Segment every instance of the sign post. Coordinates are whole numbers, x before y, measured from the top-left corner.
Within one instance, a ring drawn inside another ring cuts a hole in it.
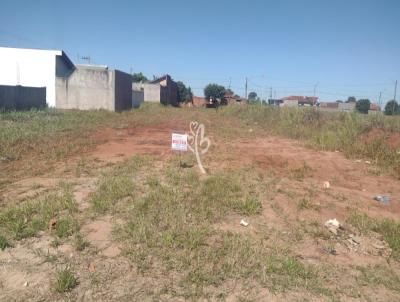
[[[174,151],[178,151],[179,153],[180,167],[182,166],[181,161],[181,152],[186,152],[188,148],[188,137],[186,134],[182,134],[172,133],[172,138],[171,149]]]

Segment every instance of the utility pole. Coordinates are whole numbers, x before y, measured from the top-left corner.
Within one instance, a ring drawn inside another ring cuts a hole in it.
[[[395,82],[394,97],[394,101],[396,101],[397,87],[397,81],[398,83],[397,79]]]
[[[318,81],[314,86],[313,93],[314,98],[316,95],[316,89],[319,83]]]
[[[248,97],[247,91],[248,87],[248,80],[246,76],[245,81],[245,97],[246,101]]]
[[[229,85],[228,89],[231,89],[231,77],[229,77]]]
[[[378,102],[380,108],[381,106],[381,100],[382,92],[380,92],[379,95],[379,101]]]
[[[270,87],[270,99],[272,99],[272,89],[274,88]]]

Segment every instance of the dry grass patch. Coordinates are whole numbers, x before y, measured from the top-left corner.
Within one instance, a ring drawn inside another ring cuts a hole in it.
[[[8,239],[19,240],[28,237],[32,237],[37,235],[39,231],[43,231],[49,228],[49,224],[50,220],[57,217],[57,222],[55,226],[55,234],[60,237],[65,237],[70,235],[76,227],[76,223],[73,218],[73,214],[77,211],[77,205],[73,199],[70,187],[66,184],[62,184],[60,190],[56,192],[47,193],[38,197],[33,200],[26,200],[17,205],[10,206],[0,211],[0,230]]]

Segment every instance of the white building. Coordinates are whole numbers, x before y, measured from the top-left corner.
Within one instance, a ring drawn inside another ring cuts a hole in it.
[[[0,47],[0,85],[17,85],[35,87],[46,87],[46,99],[48,106],[55,107],[56,103],[56,75],[61,77],[71,72],[74,68],[73,64],[63,51],[59,50],[46,50]]]

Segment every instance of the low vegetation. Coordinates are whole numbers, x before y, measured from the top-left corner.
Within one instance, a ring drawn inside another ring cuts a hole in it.
[[[55,290],[60,293],[68,292],[74,288],[78,285],[78,280],[71,269],[69,268],[65,268],[58,271],[57,274],[55,286]]]
[[[374,219],[369,217],[365,214],[357,212],[353,212],[348,218],[348,222],[357,228],[361,232],[366,233],[372,231],[382,235],[384,239],[389,245],[392,250],[392,258],[399,261],[400,259],[400,223],[389,219],[382,219],[384,220]]]
[[[61,238],[71,235],[73,231],[75,223],[70,216],[78,209],[73,199],[69,187],[63,184],[59,191],[48,193],[31,200],[27,200],[17,205],[12,205],[0,210],[0,232],[4,234],[9,238],[13,240],[20,240],[24,238],[36,236],[41,231],[48,230],[51,226],[49,225],[52,219],[56,219],[54,233]]]
[[[152,300],[259,300],[259,292],[276,295],[277,299],[344,300],[348,298],[369,299],[367,287],[398,296],[399,290],[397,268],[400,257],[400,222],[372,218],[358,211],[347,213],[347,207],[356,208],[356,204],[347,193],[358,194],[356,189],[336,190],[342,183],[337,175],[321,180],[322,168],[308,158],[267,157],[241,163],[241,156],[251,157],[251,149],[247,155],[225,152],[237,141],[256,140],[270,134],[296,139],[317,150],[342,151],[348,158],[369,160],[382,173],[388,172],[400,177],[399,150],[388,141],[388,136],[400,132],[400,124],[396,117],[371,116],[354,113],[328,113],[306,108],[276,108],[258,105],[228,106],[219,110],[183,109],[146,105],[137,110],[120,114],[100,111],[82,112],[53,110],[0,113],[0,127],[5,126],[7,135],[0,133],[2,163],[7,170],[0,171],[0,192],[6,192],[8,184],[15,184],[19,164],[29,161],[32,166],[53,159],[71,159],[56,177],[68,178],[68,182],[49,189],[44,185],[32,185],[34,194],[14,199],[12,194],[0,199],[0,250],[13,251],[33,244],[46,246],[47,255],[35,250],[35,256],[45,263],[46,274],[52,275],[50,300],[64,299],[77,300],[79,291],[92,292],[99,297],[104,294],[104,299]],[[136,155],[120,162],[101,161],[86,154],[79,159],[69,157],[102,142],[94,133],[100,128],[133,129],[154,123],[161,124],[170,122],[188,125],[191,120],[205,121],[207,134],[214,142],[204,158],[210,173],[205,176],[198,173],[191,153],[181,156],[150,156]],[[323,224],[336,211],[348,216],[347,222],[365,236],[372,235],[383,239],[391,249],[390,268],[385,257],[375,256],[374,260],[384,259],[380,264],[358,266],[347,263],[341,248],[346,246],[348,238],[333,235]],[[92,239],[101,235],[90,228],[93,223],[107,234],[106,238]],[[322,183],[328,179],[332,187],[324,189]],[[248,227],[240,226],[241,218],[249,222]],[[281,159],[279,165],[275,166],[275,158]],[[109,255],[118,249],[117,256]],[[48,241],[39,243],[43,236]]]
[[[282,135],[287,137],[306,141],[312,147],[320,150],[333,151],[341,151],[348,157],[357,159],[364,158],[371,160],[386,171],[389,171],[400,178],[400,146],[390,145],[387,139],[390,135],[396,136],[400,131],[400,119],[379,115],[364,115],[356,113],[336,112],[324,112],[311,108],[280,108],[267,106],[254,105],[242,107],[228,107],[220,114],[226,116],[234,116],[248,123],[254,124],[255,123],[268,133]],[[375,129],[379,129],[370,138],[369,135]]]

